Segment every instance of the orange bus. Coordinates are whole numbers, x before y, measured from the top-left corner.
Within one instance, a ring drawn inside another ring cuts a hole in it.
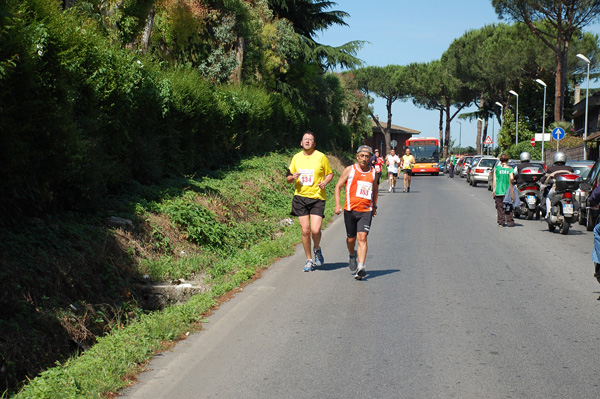
[[[439,175],[440,171],[439,162],[439,140],[431,137],[424,138],[410,138],[406,141],[406,145],[410,150],[415,159],[415,164],[412,171],[414,173],[421,173],[435,175]]]

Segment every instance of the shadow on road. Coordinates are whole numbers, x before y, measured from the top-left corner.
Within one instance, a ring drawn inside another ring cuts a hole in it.
[[[400,272],[400,269],[396,269],[376,270],[369,270],[367,267],[367,274],[363,281],[372,278],[380,277],[386,275],[398,272]]]
[[[326,263],[322,266],[318,267],[315,268],[316,271],[331,271],[344,268],[348,268],[348,263],[346,262],[338,262],[336,263]]]

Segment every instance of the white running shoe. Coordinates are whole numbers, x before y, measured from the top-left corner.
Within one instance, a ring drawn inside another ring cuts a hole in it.
[[[357,271],[354,277],[355,277],[356,280],[362,280],[366,275],[366,267],[363,265],[358,265]]]
[[[391,193],[392,192],[392,188],[390,185],[388,192]]]

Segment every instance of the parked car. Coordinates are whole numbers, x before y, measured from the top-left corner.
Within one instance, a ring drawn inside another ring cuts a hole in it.
[[[469,177],[471,186],[476,187],[478,183],[483,182],[487,182],[489,176],[492,169],[495,165],[498,160],[497,158],[490,156],[483,156],[478,160],[477,164],[474,164],[471,168]]]
[[[597,223],[600,210],[588,208],[588,198],[592,190],[597,186],[600,175],[600,161],[569,161],[566,163],[574,168],[576,174],[579,174],[583,181],[580,185],[576,193],[576,198],[580,205],[579,219],[578,220],[579,224],[586,226],[587,231],[592,231]],[[594,163],[590,168],[589,163]]]
[[[466,177],[466,173],[468,166],[472,160],[474,158],[471,156],[465,156],[464,159],[463,164],[462,164],[460,169],[459,170],[459,176],[463,178]]]
[[[454,175],[459,175],[460,171],[465,160],[464,157],[459,157],[455,165],[454,170]]]
[[[473,157],[471,161],[466,167],[466,174],[465,172],[466,182],[469,184],[471,184],[470,176],[473,166],[479,162],[479,160],[484,156],[480,156],[478,155]]]
[[[440,171],[443,173],[447,173],[448,170],[447,169],[446,161],[444,160],[440,160],[439,163]]]
[[[500,160],[497,160],[494,165],[491,169],[490,173],[488,174],[487,187],[488,191],[492,191],[493,179],[493,174],[492,172],[495,167],[496,166],[500,164]],[[509,167],[515,169],[513,168],[521,162],[518,160],[510,160],[506,163]]]

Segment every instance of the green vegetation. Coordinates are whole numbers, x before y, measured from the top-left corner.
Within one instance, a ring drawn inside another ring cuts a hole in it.
[[[40,221],[24,227],[20,235],[2,229],[2,252],[7,254],[1,276],[11,289],[2,302],[12,308],[2,317],[2,339],[14,352],[3,351],[3,361],[8,360],[13,387],[20,373],[31,373],[53,365],[58,359],[61,363],[44,371],[30,382],[16,398],[90,398],[119,389],[127,384],[126,376],[134,375],[142,364],[171,342],[200,327],[199,320],[218,302],[219,297],[247,282],[261,269],[267,267],[277,258],[291,254],[300,239],[300,229],[296,220],[291,226],[280,222],[289,217],[293,186],[285,182],[286,169],[293,154],[288,152],[249,158],[205,176],[162,180],[160,185],[132,185],[125,191],[108,199],[104,216],[115,215],[132,220],[133,226],[111,227],[77,213]],[[143,294],[144,273],[155,281],[183,280],[206,290],[182,305],[174,305],[158,311],[146,311]],[[337,158],[330,157],[337,178],[343,167]],[[327,201],[326,222],[333,214],[333,201]],[[333,198],[334,183],[327,187],[328,197]],[[38,362],[27,363],[28,356],[34,357]]]
[[[131,325],[149,329],[152,345],[139,347],[142,355],[123,352],[123,365],[109,363],[111,379],[150,356],[159,340],[178,336],[221,295],[251,277],[257,269],[290,251],[297,239],[297,227],[286,228],[278,223],[289,213],[290,186],[282,184],[289,156],[286,149],[296,147],[303,131],[314,130],[320,149],[350,149],[370,131],[363,102],[339,75],[327,72],[328,66],[360,64],[353,55],[360,43],[334,48],[308,40],[300,30],[313,33],[343,21],[344,13],[334,12],[331,20],[327,10],[336,3],[316,3],[312,14],[286,20],[275,15],[267,1],[221,1],[9,0],[0,3],[0,203],[0,392],[12,393],[57,362],[77,363],[77,355],[92,359],[98,340],[118,348],[111,337]],[[183,279],[208,292],[191,304],[175,330],[159,330],[151,320],[167,316],[147,312],[155,307],[142,294],[147,281],[168,282]],[[62,369],[48,369],[42,382],[36,382],[25,392],[41,392],[66,382]],[[84,359],[83,370],[100,381],[102,370],[91,371]],[[90,387],[75,376],[80,395]],[[110,388],[98,387],[92,392],[102,392]],[[293,25],[302,19],[303,28]]]

